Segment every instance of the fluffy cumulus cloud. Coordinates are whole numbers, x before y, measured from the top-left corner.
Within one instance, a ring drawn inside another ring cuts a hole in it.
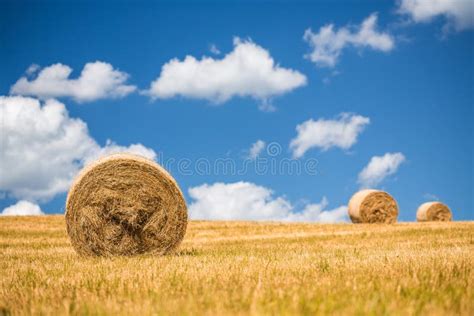
[[[65,97],[70,97],[79,102],[87,102],[107,98],[118,98],[126,96],[136,90],[135,86],[126,84],[129,75],[114,68],[112,65],[104,62],[96,61],[85,65],[79,77],[75,79],[70,78],[73,69],[68,66],[58,63],[39,70],[39,66],[35,65],[30,66],[27,71],[27,75],[31,77],[37,72],[37,76],[31,80],[27,77],[20,78],[10,89],[10,93],[16,95],[35,96],[42,99]]]
[[[248,182],[237,182],[235,183],[224,183],[204,184],[200,186],[190,188],[188,192],[193,201],[189,206],[190,218],[195,219],[230,220],[265,220],[288,221],[320,221],[329,222],[344,221],[347,216],[345,207],[340,207],[334,210],[325,210],[328,201],[324,198],[320,204],[313,204],[307,205],[305,209],[299,212],[294,210],[294,206],[284,197],[275,197],[271,189]]]
[[[270,189],[247,182],[238,182],[234,183],[215,183],[211,185],[205,184],[195,187],[190,188],[188,192],[191,198],[195,200],[190,206],[189,210],[191,218],[198,219],[241,220],[259,220],[283,218],[291,211],[292,207],[290,203],[282,197],[273,197],[273,193]]]
[[[402,153],[398,152],[399,153],[387,153],[382,156],[376,156],[372,157],[367,166],[359,173],[358,178],[358,182],[362,188],[368,188],[377,186],[380,183],[387,177],[391,175],[395,174],[401,164],[405,161],[405,157]]]
[[[18,216],[39,215],[44,215],[39,205],[30,202],[28,201],[22,200],[20,201],[19,201],[15,204],[5,208],[0,214],[0,215],[5,216]]]
[[[345,222],[349,220],[347,206],[340,206],[332,210],[328,210],[326,209],[329,203],[326,197],[324,197],[320,203],[315,203],[306,205],[302,212],[288,214],[285,220],[290,221],[309,222],[316,221],[314,222],[328,223]]]
[[[134,154],[149,158],[150,159],[156,160],[157,156],[154,150],[143,145],[139,143],[126,146],[117,145],[116,143],[109,139],[108,139],[104,147],[98,146],[94,146],[93,150],[89,154],[85,156],[83,160],[85,165],[90,163],[101,157],[107,156],[112,154],[125,152]]]
[[[306,84],[306,77],[298,71],[280,67],[273,59],[267,50],[250,41],[244,41],[237,38],[233,40],[235,49],[220,59],[205,57],[199,60],[192,56],[187,56],[184,60],[172,59],[162,67],[160,76],[152,83],[147,93],[153,98],[160,98],[164,99],[179,96],[210,100],[218,105],[234,97],[251,97],[261,101],[265,105],[271,97],[286,93],[296,88]]]
[[[399,3],[399,7],[398,12],[409,16],[412,21],[419,23],[429,22],[438,17],[442,16],[446,18],[445,31],[453,29],[457,31],[474,28],[474,2],[471,0],[402,0]]]
[[[327,150],[332,147],[338,147],[344,149],[348,149],[356,143],[358,136],[370,122],[369,118],[359,115],[347,113],[342,113],[334,120],[319,119],[315,121],[312,119],[306,121],[296,126],[297,136],[289,144],[295,158],[299,158],[303,156],[305,152],[312,148],[319,148],[323,150]]]
[[[79,119],[70,117],[64,105],[56,100],[50,100],[43,102],[33,98],[21,97],[10,97],[0,96],[0,124],[2,149],[0,159],[0,191],[13,197],[33,201],[50,199],[59,193],[67,191],[72,179],[81,167],[89,161],[102,155],[122,151],[140,154],[155,159],[156,155],[154,151],[139,144],[132,145],[128,147],[119,146],[109,140],[103,148],[89,135],[86,123]]]
[[[249,151],[248,158],[254,160],[260,155],[265,148],[266,144],[265,141],[261,140],[257,140],[256,142],[252,144]]]
[[[352,46],[359,49],[366,48],[386,52],[391,51],[395,46],[393,37],[389,33],[377,31],[377,14],[373,13],[368,17],[358,26],[348,26],[342,27],[336,30],[334,24],[329,24],[320,28],[318,33],[314,33],[311,29],[307,29],[304,34],[304,39],[312,47],[312,52],[306,56],[308,58],[318,66],[323,67],[334,67],[336,64],[344,48]]]

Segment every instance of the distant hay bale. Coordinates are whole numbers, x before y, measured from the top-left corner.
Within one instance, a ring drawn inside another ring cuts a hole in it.
[[[418,222],[431,221],[452,221],[452,214],[448,206],[440,202],[432,201],[433,202],[428,202],[421,204],[418,208],[416,217]]]
[[[384,191],[374,190],[361,190],[351,197],[348,207],[349,215],[353,223],[393,223],[397,221],[398,211],[398,207],[394,198]]]
[[[177,248],[185,234],[187,226],[187,211],[184,197],[177,184],[170,174],[156,163],[143,157],[127,154],[116,154],[98,160],[82,170],[75,180],[69,191],[66,203],[66,218],[67,230],[74,248],[79,254],[95,256],[132,255],[144,253],[165,254]]]

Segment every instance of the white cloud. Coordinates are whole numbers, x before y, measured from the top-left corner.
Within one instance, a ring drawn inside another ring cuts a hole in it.
[[[217,47],[215,44],[211,44],[209,48],[209,51],[213,54],[217,55],[221,54],[221,52]]]
[[[190,188],[188,191],[191,198],[195,200],[189,207],[190,217],[194,219],[242,220],[259,220],[283,218],[293,208],[288,201],[281,197],[274,198],[270,189],[247,182],[237,182],[228,184],[224,183],[204,184],[200,186]]]
[[[101,147],[89,134],[86,123],[79,119],[69,117],[65,105],[55,100],[49,100],[42,103],[36,99],[23,97],[10,97],[0,96],[0,138],[2,149],[0,153],[0,191],[14,197],[33,201],[50,199],[59,193],[67,191],[72,179],[85,162],[108,153],[120,151],[125,151],[144,155],[152,159],[156,158],[156,153],[140,144],[123,147],[108,141],[105,147]]]
[[[258,157],[265,148],[266,144],[265,142],[261,140],[257,140],[256,142],[252,144],[251,149],[250,147],[248,158],[254,160]]]
[[[15,204],[5,208],[0,215],[5,216],[18,216],[39,215],[44,215],[39,205],[24,200],[20,200],[22,201],[19,201]]]
[[[135,86],[125,84],[128,78],[128,74],[115,69],[109,64],[104,62],[96,61],[85,65],[80,76],[76,79],[69,79],[72,70],[69,66],[58,63],[42,69],[34,79],[30,80],[26,77],[21,78],[10,88],[10,94],[19,95],[35,96],[42,99],[65,97],[70,97],[79,102],[85,102],[108,98],[118,98],[126,96],[136,90]],[[28,68],[27,73],[30,76],[39,70],[38,65],[33,65]]]
[[[335,31],[334,24],[329,24],[321,27],[318,33],[313,33],[311,29],[306,30],[304,36],[304,40],[308,42],[312,49],[312,51],[307,57],[318,66],[323,67],[334,67],[336,64],[344,48],[351,46],[358,48],[368,48],[385,52],[392,50],[395,46],[393,37],[387,33],[377,31],[377,14],[373,13],[368,17],[357,27],[342,27]]]
[[[297,135],[290,143],[290,148],[293,152],[294,158],[299,158],[303,156],[307,150],[316,147],[326,150],[332,147],[339,147],[343,149],[348,149],[356,143],[358,136],[370,122],[369,118],[363,116],[347,113],[342,113],[334,120],[319,119],[315,122],[312,118],[296,126]]]
[[[470,0],[402,0],[399,3],[398,13],[408,15],[412,21],[419,23],[424,23],[432,21],[436,17],[444,16],[448,20],[443,30],[447,31],[453,28],[457,31],[474,28],[474,2]]]
[[[340,73],[340,72],[336,70],[333,70],[330,74],[322,79],[322,82],[327,85],[328,84],[330,84],[333,78],[341,74]]]
[[[234,50],[226,55],[221,60],[203,56],[201,61],[192,56],[188,56],[182,61],[175,58],[171,60],[163,66],[159,77],[151,83],[150,89],[146,92],[153,98],[171,98],[177,96],[200,99],[206,99],[219,104],[224,102],[234,97],[251,97],[260,101],[266,106],[262,108],[268,108],[268,100],[275,96],[283,94],[306,84],[306,77],[298,71],[280,67],[272,58],[267,50],[250,41],[245,41],[234,38]]]
[[[311,222],[331,223],[342,222],[348,222],[348,213],[347,206],[341,206],[335,209],[331,210],[326,210],[328,205],[328,201],[326,197],[323,197],[322,201],[319,203],[310,204],[306,205],[302,212],[296,213],[291,213],[286,217],[285,221]]]
[[[37,64],[31,64],[25,72],[28,76],[31,76],[37,72],[40,68],[41,67]]]
[[[358,179],[358,183],[364,188],[374,187],[383,181],[387,177],[394,174],[398,169],[401,164],[405,161],[405,157],[402,153],[398,152],[399,153],[387,153],[382,156],[376,156],[372,157],[370,161],[366,167],[359,173]]]
[[[188,192],[190,196],[194,201],[189,205],[190,218],[195,219],[230,220],[264,220],[287,221],[310,221],[331,222],[342,221],[346,219],[347,210],[342,206],[334,210],[324,210],[327,205],[327,199],[323,197],[323,201],[319,204],[310,204],[301,212],[295,212],[291,203],[283,197],[273,197],[273,191],[268,188],[251,183],[242,181],[228,184],[224,183],[204,184],[200,186],[190,188]]]
[[[114,142],[108,138],[104,147],[95,147],[94,150],[85,157],[84,158],[84,164],[88,164],[96,160],[101,157],[107,156],[113,154],[126,152],[142,156],[151,159],[156,160],[157,156],[154,150],[146,147],[139,143],[137,144],[132,144],[129,146],[122,146],[118,145]]]

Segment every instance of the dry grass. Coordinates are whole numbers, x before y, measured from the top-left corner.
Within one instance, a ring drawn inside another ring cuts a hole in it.
[[[67,238],[63,215],[25,218],[0,217],[0,313],[25,314],[179,314],[364,314],[381,315],[385,314],[474,315],[473,267],[474,261],[474,223],[404,223],[392,225],[337,225],[219,222],[191,222],[179,253],[165,257],[145,256],[123,258],[82,258],[77,256]]]

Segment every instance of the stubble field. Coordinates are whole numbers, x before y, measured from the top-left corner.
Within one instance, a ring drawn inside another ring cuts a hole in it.
[[[0,314],[138,314],[203,314],[207,315],[250,314],[356,314],[382,315],[386,314],[409,315],[474,315],[474,222],[428,223],[401,223],[393,225],[309,224],[256,223],[244,222],[190,222],[185,239],[177,253],[162,257],[146,256],[119,258],[83,258],[76,255],[69,242],[63,216],[45,216],[41,217],[0,217]]]

